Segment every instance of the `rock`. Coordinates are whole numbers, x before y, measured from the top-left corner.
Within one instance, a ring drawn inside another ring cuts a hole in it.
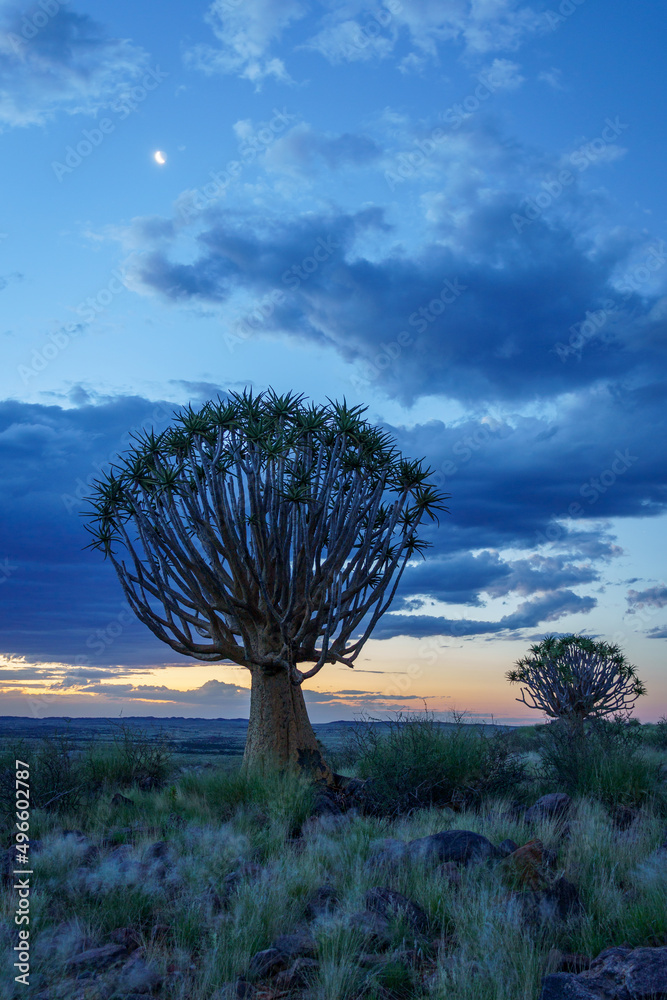
[[[428,930],[428,919],[426,913],[415,903],[398,892],[387,888],[376,887],[367,891],[365,897],[366,909],[387,919],[398,917],[405,919],[415,933],[422,934]]]
[[[622,805],[618,805],[613,808],[611,815],[612,822],[617,829],[626,830],[633,824],[639,814],[637,810]]]
[[[570,796],[565,793],[552,793],[543,796],[524,812],[523,817],[525,821],[531,822],[546,818],[563,818],[569,811],[571,803]]]
[[[66,965],[72,967],[76,967],[87,965],[98,967],[109,965],[127,955],[127,947],[123,944],[111,943],[100,947],[89,949],[68,959]]]
[[[162,978],[154,964],[145,962],[141,948],[135,953],[122,968],[116,984],[116,992],[122,992],[124,996],[129,992],[140,994],[150,993],[160,985]]]
[[[480,862],[499,855],[497,849],[485,836],[469,831],[449,830],[411,841],[407,844],[406,859],[410,861],[423,862],[444,862],[469,863]]]
[[[311,983],[319,968],[319,964],[316,960],[306,957],[298,957],[288,969],[278,973],[275,979],[275,986],[280,989],[290,990],[308,987]]]
[[[145,853],[146,860],[154,860],[161,859],[167,856],[170,852],[169,844],[165,841],[157,841],[149,846]]]
[[[512,900],[521,908],[524,922],[528,926],[537,928],[563,921],[569,917],[582,912],[582,906],[577,888],[562,876],[547,888],[537,891],[516,892],[512,894]]]
[[[248,974],[251,979],[258,979],[270,977],[287,968],[290,959],[281,951],[278,948],[272,947],[256,953],[251,959],[249,965]]]
[[[651,948],[634,948],[619,947],[605,950],[592,962],[589,970],[576,974],[561,972],[543,976],[540,1000],[650,1000],[667,1000],[667,947]]]
[[[386,946],[390,940],[390,926],[387,918],[376,912],[366,910],[355,913],[351,915],[348,921],[348,926],[353,929],[359,931],[369,942],[373,942],[381,946]]]
[[[116,806],[134,806],[134,801],[118,792],[116,792],[110,800],[110,804]]]
[[[329,913],[333,911],[339,902],[335,888],[329,884],[324,884],[317,888],[309,898],[306,904],[305,910],[305,914],[308,919],[314,919],[318,917]]]
[[[438,866],[437,871],[448,883],[452,888],[456,888],[460,887],[462,879],[460,866],[455,862],[446,862]]]
[[[544,846],[539,839],[534,839],[518,848],[503,860],[502,867],[516,884],[536,890],[545,887],[544,860]]]
[[[290,958],[304,957],[313,958],[317,955],[317,942],[307,929],[303,929],[292,933],[279,936],[273,943],[271,947],[278,950]]]
[[[328,815],[341,815],[344,811],[335,792],[332,791],[325,787],[321,787],[315,793],[313,806],[310,814],[312,818]]]
[[[502,842],[498,846],[498,850],[503,857],[507,857],[519,848],[519,845],[512,840],[508,838]]]
[[[140,946],[141,942],[141,933],[132,927],[126,926],[127,927],[117,928],[111,931],[107,936],[113,943],[122,945],[129,950],[133,950]]]

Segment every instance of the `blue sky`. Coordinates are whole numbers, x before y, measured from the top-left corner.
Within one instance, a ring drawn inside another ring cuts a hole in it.
[[[664,180],[664,9],[658,0],[636,1],[393,0],[376,4],[271,0],[149,5],[43,0],[40,5],[0,1],[0,467],[0,681],[5,715],[242,715],[248,711],[248,679],[244,669],[179,660],[128,615],[112,568],[87,551],[79,513],[88,484],[141,426],[167,424],[175,407],[247,385],[362,402],[408,454],[426,458],[453,499],[426,561],[407,569],[393,612],[383,619],[352,674],[331,666],[312,684],[307,698],[315,721],[427,703],[441,713],[453,707],[489,717],[529,721],[503,674],[531,643],[551,632],[580,631],[621,643],[649,688],[636,713],[647,721],[667,713],[666,435],[667,207]]]

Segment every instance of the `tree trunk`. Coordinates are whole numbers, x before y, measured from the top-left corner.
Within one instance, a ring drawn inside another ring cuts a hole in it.
[[[250,716],[244,755],[244,766],[275,767],[282,769],[294,768],[307,773],[317,780],[324,780],[329,784],[333,782],[333,774],[321,755],[307,712],[301,686],[292,683],[287,672],[283,670],[273,673],[255,667],[252,672]]]

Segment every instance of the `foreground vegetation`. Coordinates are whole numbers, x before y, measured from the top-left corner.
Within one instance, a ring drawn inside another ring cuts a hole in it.
[[[591,958],[610,945],[667,945],[667,867],[663,845],[667,820],[665,725],[645,728],[617,721],[590,728],[579,750],[553,725],[511,732],[477,732],[463,723],[446,732],[426,717],[398,720],[383,737],[363,726],[333,763],[340,771],[368,779],[365,807],[312,817],[319,792],[296,775],[242,772],[237,764],[179,771],[163,746],[129,735],[75,757],[64,739],[31,754],[38,808],[32,813],[32,987],[15,989],[8,963],[3,970],[2,994],[105,1000],[152,994],[166,998],[278,997],[299,996],[330,1000],[424,996],[444,1000],[538,1000],[542,975],[561,967],[562,953]],[[448,829],[478,832],[497,845],[509,838],[519,846],[537,837],[543,846],[550,880],[563,876],[576,887],[583,907],[564,919],[541,924],[524,920],[515,899],[522,886],[503,862],[464,866],[376,865],[372,860],[387,837],[407,841]],[[280,988],[275,979],[251,986],[252,957],[281,935],[307,925],[316,942],[315,957],[293,988]],[[390,921],[388,941],[350,917],[364,910],[365,892],[379,886],[397,891],[422,907],[428,926],[419,930],[401,913]],[[569,814],[523,820],[521,808],[551,790],[572,795]],[[8,955],[15,942],[15,896],[9,887],[3,895],[2,945]],[[77,964],[77,954],[116,943],[126,966],[113,965],[114,956]],[[12,842],[6,775],[13,767],[14,748],[4,759],[4,847]],[[334,892],[338,902],[318,914],[312,900]]]

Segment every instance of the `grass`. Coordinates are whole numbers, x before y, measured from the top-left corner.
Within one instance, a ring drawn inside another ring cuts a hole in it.
[[[310,923],[318,944],[319,968],[303,996],[317,1000],[393,1000],[421,995],[441,1000],[537,1000],[552,948],[594,956],[607,946],[667,944],[667,869],[659,847],[664,838],[666,813],[660,785],[638,798],[634,823],[624,831],[615,826],[608,789],[626,786],[589,783],[584,792],[574,791],[569,838],[563,839],[561,822],[544,819],[526,828],[509,807],[518,797],[530,802],[549,785],[541,756],[532,748],[506,790],[486,790],[458,803],[456,812],[439,801],[373,815],[349,814],[335,822],[308,820],[313,790],[295,775],[252,775],[227,766],[163,777],[161,787],[148,787],[145,781],[127,785],[127,773],[110,762],[96,793],[68,810],[62,806],[34,810],[30,835],[42,844],[32,857],[33,985],[30,996],[47,989],[51,997],[111,998],[104,972],[74,983],[65,963],[77,951],[107,943],[112,932],[130,927],[163,980],[158,995],[166,1000],[215,999],[224,985],[247,973],[252,955],[303,922],[305,904],[319,886],[332,883],[340,900],[338,908]],[[555,872],[578,886],[584,915],[545,929],[527,928],[509,901],[510,887],[501,865],[481,864],[462,869],[458,888],[435,868],[408,866],[378,870],[367,863],[377,845],[387,836],[407,840],[451,828],[476,831],[497,844],[508,837],[520,844],[536,836],[555,853]],[[429,917],[430,933],[418,939],[402,919],[393,920],[385,961],[375,965],[360,961],[360,954],[377,952],[377,945],[348,924],[350,916],[364,908],[364,892],[377,885],[395,889],[419,904]],[[483,787],[494,767],[467,733],[450,732],[451,744],[439,748],[434,733],[424,727],[405,736],[404,749],[428,739],[436,767],[460,761],[462,787]],[[3,893],[1,943],[9,952],[14,943],[14,893]],[[113,774],[133,804],[111,805]],[[6,965],[0,983],[2,1000],[17,996]],[[348,762],[370,770],[369,760],[387,762],[374,743],[371,757]],[[400,764],[397,733],[386,750]],[[651,764],[664,764],[665,754],[653,746]],[[461,749],[472,746],[479,755],[466,762]],[[86,839],[63,835],[67,828],[81,831]],[[457,788],[450,768],[447,789]],[[156,857],[155,841],[167,843]],[[490,746],[496,735],[482,737]]]

